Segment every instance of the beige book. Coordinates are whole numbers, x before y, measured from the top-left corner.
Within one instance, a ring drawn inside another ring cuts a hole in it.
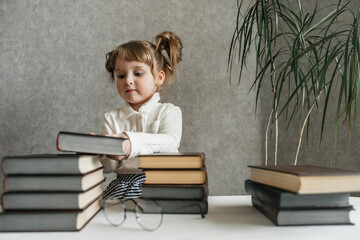
[[[207,182],[207,179],[206,172],[202,170],[147,170],[149,171],[144,171],[146,176],[146,180],[144,184],[203,184]]]
[[[332,193],[341,192],[360,192],[360,172],[356,171],[333,168],[319,167],[318,166],[302,165],[295,166],[289,165],[282,166],[249,166],[251,169],[251,180],[260,183],[300,194]]]

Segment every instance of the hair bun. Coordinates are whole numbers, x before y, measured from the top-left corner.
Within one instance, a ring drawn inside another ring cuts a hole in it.
[[[171,66],[171,68],[174,68],[176,64],[180,62],[182,59],[182,49],[183,47],[180,38],[173,33],[168,31],[166,31],[156,36],[156,50],[160,52],[163,50],[165,50],[169,58]]]

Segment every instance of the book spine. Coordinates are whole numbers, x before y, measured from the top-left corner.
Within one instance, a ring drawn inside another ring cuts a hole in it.
[[[79,165],[80,157],[75,155],[71,159],[70,157],[64,158],[57,157],[51,158],[53,157],[46,157],[48,158],[43,157],[13,158],[9,159],[9,161],[5,162],[5,171],[4,176],[11,175],[79,175],[84,174],[80,172]]]
[[[246,192],[262,201],[270,204],[277,208],[280,207],[281,203],[281,194],[279,191],[275,190],[272,191],[270,188],[267,188],[246,179],[245,184],[245,188]]]
[[[4,158],[1,163],[1,171],[3,175],[7,175],[5,173],[5,162],[4,164],[5,160]]]
[[[53,231],[76,231],[76,221],[77,213],[59,212],[55,214],[51,212],[45,213],[37,212],[39,213],[25,213],[11,214],[7,213],[0,215],[1,221],[2,223],[0,227],[0,232],[14,232]]]
[[[62,132],[59,132],[57,136],[57,140],[56,144],[57,146],[57,150],[61,151],[60,147],[60,143],[59,139]]]
[[[86,192],[50,192],[46,193],[42,192],[10,192],[2,194],[2,202],[3,210],[69,210],[80,210],[86,208],[89,204],[94,202],[96,198],[99,199],[102,193],[101,186],[99,185],[90,190]]]
[[[3,186],[4,192],[7,192],[8,191],[7,182],[7,177],[5,177],[3,181]]]
[[[18,193],[4,193],[2,196],[3,210],[48,210],[71,209],[79,209],[78,193],[65,193],[61,194],[57,193],[25,193],[22,192]]]
[[[18,210],[12,210],[4,211],[0,216],[0,232],[35,232],[70,231],[78,231],[82,229],[101,209],[100,205],[98,200],[96,200],[86,208],[82,210],[28,210],[24,211]]]
[[[82,186],[82,175],[56,176],[33,176],[35,175],[27,176],[13,175],[11,176],[6,176],[4,180],[4,192],[21,191],[83,191]]]
[[[1,196],[1,205],[3,210],[6,209],[4,195],[3,193]]]
[[[276,208],[272,207],[269,205],[262,202],[256,197],[253,196],[251,197],[252,205],[259,211],[271,221],[275,224],[278,225],[278,210],[277,212]]]
[[[190,171],[174,171],[168,170],[170,171],[147,170],[149,171],[144,171],[146,176],[146,180],[144,184],[203,184],[207,182],[206,171],[188,170]]]
[[[167,214],[207,214],[208,210],[208,202],[206,201],[186,200],[155,200],[155,201],[161,208],[162,213]]]
[[[185,200],[206,200],[208,191],[206,185],[193,186],[185,186],[181,185],[181,186],[158,185],[158,186],[154,185],[148,186],[150,185],[142,185],[142,193],[141,198],[145,199],[149,199],[178,200],[180,199]]]

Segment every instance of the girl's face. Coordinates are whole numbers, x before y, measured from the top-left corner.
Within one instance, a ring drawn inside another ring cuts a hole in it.
[[[157,72],[155,77],[153,75],[150,68],[147,64],[140,62],[133,61],[129,62],[123,58],[117,58],[115,66],[115,71],[117,82],[117,88],[119,93],[122,98],[130,104],[135,111],[138,111],[140,107],[152,97],[157,90],[158,86],[159,86],[163,83],[165,78],[165,74],[162,70]]]

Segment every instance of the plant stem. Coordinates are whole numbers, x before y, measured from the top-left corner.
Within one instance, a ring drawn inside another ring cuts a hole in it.
[[[304,129],[312,110],[315,105],[315,104],[317,101],[317,100],[320,96],[324,90],[321,90],[317,96],[311,107],[308,112],[305,119],[300,132],[299,140],[296,154],[294,162],[294,165],[298,164],[297,163],[299,153],[301,145],[303,133]]]
[[[275,79],[275,74],[276,73],[272,74],[271,79],[272,90],[274,98],[274,108],[273,108],[271,113],[273,113],[274,110],[275,112],[275,139],[274,156],[274,164],[276,167],[277,163],[278,143],[278,120],[277,103],[277,97],[275,87],[275,83],[274,85]],[[271,72],[274,72],[275,66],[274,67],[274,63],[272,60],[271,68]]]
[[[294,165],[298,164],[297,163],[298,156],[302,140],[302,137],[305,126],[309,116],[310,116],[310,114],[314,106],[314,102],[313,104],[309,110],[302,126],[299,139],[297,150],[294,162]]]
[[[275,150],[275,155],[274,164],[277,165],[277,161],[278,149],[278,114],[276,109],[275,114],[275,120],[276,118],[275,123],[275,148],[274,152]]]
[[[272,115],[273,111],[274,110],[272,110],[269,116],[269,118],[266,130],[265,148],[265,164],[267,167],[268,161],[268,133],[270,125]]]

